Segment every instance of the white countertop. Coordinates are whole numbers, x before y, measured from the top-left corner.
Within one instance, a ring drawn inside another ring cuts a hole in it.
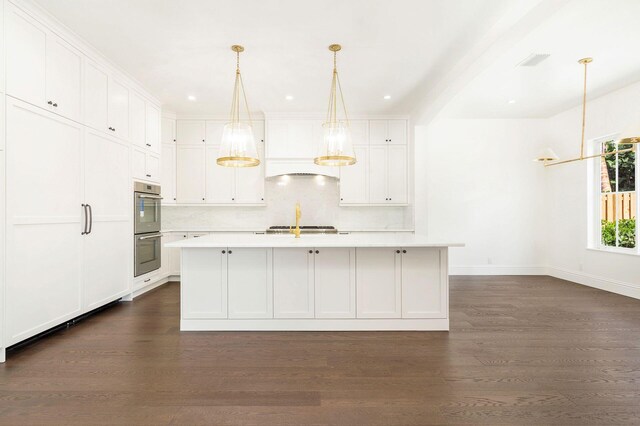
[[[298,240],[292,235],[262,235],[232,234],[226,235],[215,234],[165,244],[166,247],[191,248],[222,248],[226,247],[243,248],[267,248],[272,247],[281,248],[300,247],[305,248],[316,247],[464,247],[463,243],[437,241],[431,241],[424,237],[407,234],[365,234],[333,235],[303,235]]]
[[[246,233],[265,232],[267,228],[241,229],[229,229],[188,227],[190,228],[168,228],[161,231],[165,233],[172,232],[191,232],[196,233],[200,232],[219,233]],[[339,229],[339,232],[368,233],[391,233],[395,232],[402,233],[413,233],[414,229]]]

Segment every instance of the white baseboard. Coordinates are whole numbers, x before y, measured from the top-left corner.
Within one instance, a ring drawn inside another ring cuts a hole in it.
[[[600,277],[578,271],[572,271],[560,268],[552,267],[547,267],[547,274],[553,277],[573,282],[591,287],[634,298],[640,299],[640,285],[620,281],[602,277]]]
[[[486,265],[460,266],[450,265],[449,270],[449,275],[547,275],[547,271],[545,267],[541,266],[518,266],[496,265]]]

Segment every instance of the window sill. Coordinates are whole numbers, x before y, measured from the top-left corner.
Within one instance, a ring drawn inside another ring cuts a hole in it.
[[[632,256],[640,257],[640,251],[639,253],[637,249],[629,249],[611,248],[591,247],[587,247],[587,250],[606,253],[614,254],[618,254]]]

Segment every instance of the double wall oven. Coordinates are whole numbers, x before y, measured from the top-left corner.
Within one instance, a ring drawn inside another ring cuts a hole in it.
[[[134,252],[134,276],[136,277],[161,268],[161,205],[160,186],[138,182],[134,183],[134,239],[135,243]]]

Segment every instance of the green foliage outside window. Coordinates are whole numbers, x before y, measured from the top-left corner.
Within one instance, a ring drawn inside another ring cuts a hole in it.
[[[620,219],[618,222],[618,247],[633,248],[636,246],[636,219]],[[602,243],[606,246],[616,246],[616,229],[615,222],[610,222],[603,220],[602,223]]]

